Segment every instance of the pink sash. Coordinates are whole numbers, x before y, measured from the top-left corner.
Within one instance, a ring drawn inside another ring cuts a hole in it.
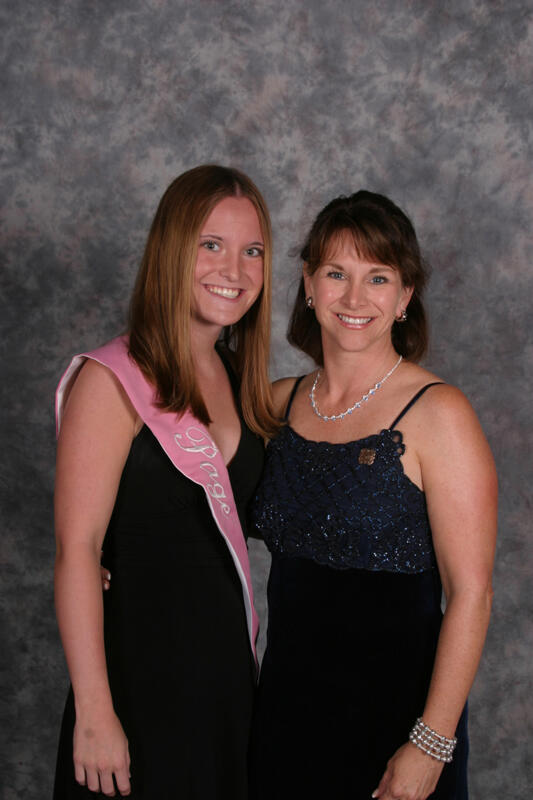
[[[75,356],[60,381],[56,394],[56,424],[58,434],[67,397],[79,370],[86,359],[90,358],[109,368],[120,381],[137,413],[150,429],[173,464],[183,475],[204,488],[211,512],[230,552],[241,582],[251,648],[257,663],[255,646],[258,630],[258,619],[253,603],[253,593],[247,547],[240,523],[226,466],[216,445],[205,427],[188,410],[178,419],[176,413],[160,410],[154,403],[154,389],[128,354],[128,337],[118,337],[97,350]]]

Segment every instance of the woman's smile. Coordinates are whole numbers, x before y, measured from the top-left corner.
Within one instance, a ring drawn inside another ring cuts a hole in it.
[[[240,288],[230,287],[208,284],[204,284],[205,289],[212,294],[217,295],[223,298],[231,300],[237,299],[241,295],[244,290]]]
[[[355,327],[360,328],[369,324],[373,319],[373,317],[358,317],[350,316],[341,313],[337,313],[338,319],[344,324],[350,327]]]

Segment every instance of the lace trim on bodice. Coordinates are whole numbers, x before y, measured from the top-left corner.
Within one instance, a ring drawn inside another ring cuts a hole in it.
[[[356,568],[397,572],[418,573],[433,568],[436,564],[424,493],[404,474],[401,458],[405,451],[402,433],[397,430],[387,429],[355,441],[339,444],[307,440],[286,425],[267,447],[263,478],[252,507],[252,520],[272,553],[281,556],[299,556],[338,569]]]

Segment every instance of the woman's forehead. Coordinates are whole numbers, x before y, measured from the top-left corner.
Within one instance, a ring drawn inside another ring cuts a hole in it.
[[[330,261],[334,261],[346,256],[351,257],[355,256],[373,263],[382,263],[362,236],[353,231],[347,229],[343,229],[333,232],[330,236],[328,240],[324,243],[322,256],[321,260]]]

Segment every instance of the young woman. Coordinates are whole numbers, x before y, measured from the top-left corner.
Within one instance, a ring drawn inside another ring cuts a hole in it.
[[[255,522],[273,556],[268,590],[269,626],[253,729],[251,755],[252,800],[310,797],[393,800],[466,800],[466,701],[478,664],[489,618],[496,523],[496,479],[491,453],[472,408],[461,392],[416,364],[426,349],[427,334],[422,298],[426,276],[414,230],[404,213],[386,197],[364,191],[334,200],[317,216],[301,254],[304,272],[289,331],[289,340],[314,359],[319,368],[305,377],[275,383],[275,403],[287,423],[267,447],[264,474],[252,509]],[[443,617],[441,610],[442,588],[447,602]]]
[[[251,180],[236,170],[210,165],[190,170],[176,179],[163,195],[150,231],[132,300],[128,335],[74,359],[60,384],[57,397],[59,431],[55,503],[57,544],[55,605],[72,683],[62,726],[54,798],[77,798],[119,794],[147,800],[246,797],[246,756],[256,671],[255,642],[257,628],[243,528],[245,507],[255,489],[263,463],[262,438],[276,431],[267,373],[270,316],[271,234],[267,207]],[[102,548],[106,565],[113,573],[113,590],[102,597],[99,565]],[[147,573],[156,588],[146,592]],[[223,331],[226,347],[219,345]]]

